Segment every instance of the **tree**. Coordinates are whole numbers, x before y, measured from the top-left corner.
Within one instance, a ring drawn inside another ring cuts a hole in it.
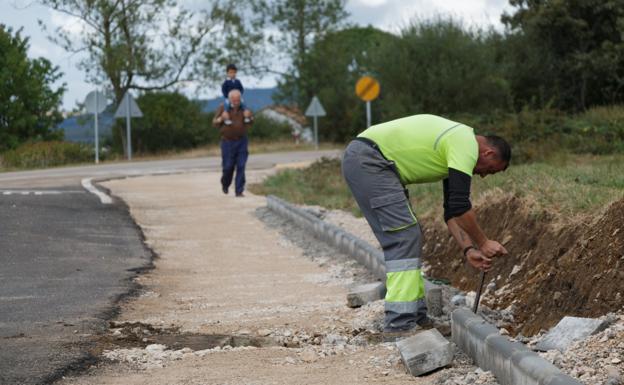
[[[509,29],[510,41],[514,43],[510,62],[512,66],[510,76],[519,104],[532,102],[531,98],[539,94],[542,104],[551,103],[556,107],[575,110],[581,110],[593,105],[620,103],[624,100],[624,38],[621,31],[624,27],[624,0],[608,0],[604,1],[584,0],[540,1],[518,0],[510,0],[510,4],[516,8],[513,14],[505,14],[502,19]]]
[[[419,113],[429,113],[447,115],[461,113],[489,113],[495,110],[506,110],[509,106],[509,89],[497,53],[496,44],[499,38],[497,34],[490,30],[470,29],[464,28],[462,24],[450,18],[439,18],[426,21],[414,22],[402,31],[400,38],[395,40],[393,44],[382,45],[375,53],[375,61],[382,89],[391,90],[391,96],[383,99],[381,109],[386,120]]]
[[[22,37],[20,28],[15,34],[11,29],[0,23],[0,151],[11,149],[28,140],[62,139],[62,133],[52,130],[62,119],[59,108],[65,88],[64,84],[56,89],[51,85],[63,75],[46,58],[31,59],[27,58],[28,38]]]
[[[378,67],[374,61],[375,54],[381,47],[394,45],[399,38],[389,33],[381,31],[372,27],[353,27],[329,33],[315,43],[306,55],[301,74],[309,88],[317,94],[326,109],[328,118],[320,120],[320,134],[323,138],[336,141],[345,141],[364,129],[366,124],[364,104],[355,94],[355,84],[362,75],[368,74],[377,77],[383,69]],[[379,99],[373,105],[373,113],[376,119],[380,119],[379,108]],[[307,98],[303,103],[310,103]]]
[[[182,94],[175,92],[149,92],[142,95],[137,99],[137,103],[144,114],[143,118],[137,119],[133,124],[132,133],[133,148],[142,153],[192,148],[207,142],[211,133],[217,130],[211,130],[210,122],[202,112],[199,104],[190,100]]]
[[[163,90],[180,85],[198,81],[204,84],[210,84],[223,73],[223,68],[216,65],[229,59],[245,57],[262,35],[257,32],[258,23],[246,23],[244,17],[247,13],[240,3],[232,0],[206,2],[207,11],[192,12],[179,6],[176,0],[40,0],[41,3],[55,10],[76,18],[82,23],[83,31],[79,36],[73,35],[61,27],[57,28],[50,39],[69,52],[87,51],[88,55],[78,66],[87,72],[87,80],[95,84],[104,84],[112,89],[116,104],[120,102],[127,90],[149,91]],[[125,140],[125,136],[117,133],[116,137]]]
[[[283,73],[278,86],[281,94],[280,99],[295,101],[302,105],[309,101],[315,91],[308,82],[308,80],[303,74],[306,63],[308,51],[315,43],[345,24],[345,20],[349,14],[344,10],[345,0],[276,0],[271,2],[270,6],[265,8],[270,22],[278,32],[277,36],[271,37],[270,41],[275,44],[278,52],[285,52],[292,63],[287,73]]]

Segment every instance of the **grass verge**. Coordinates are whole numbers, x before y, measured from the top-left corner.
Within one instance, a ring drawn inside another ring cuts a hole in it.
[[[471,200],[476,201],[487,198],[495,190],[513,194],[527,199],[534,203],[532,208],[536,213],[545,210],[564,218],[578,215],[594,213],[606,205],[624,196],[624,175],[621,171],[621,165],[624,161],[624,155],[597,156],[577,155],[561,153],[543,162],[522,164],[510,167],[506,172],[484,178],[474,177]],[[269,177],[262,183],[249,186],[253,193],[266,195],[272,194],[298,204],[318,205],[331,209],[342,209],[360,215],[359,210],[341,175],[340,161],[336,159],[321,159],[305,169],[287,169]],[[417,215],[429,217],[442,215],[442,189],[441,182],[409,186],[411,201]]]

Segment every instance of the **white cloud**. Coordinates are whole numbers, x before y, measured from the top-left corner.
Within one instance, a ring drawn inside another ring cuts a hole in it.
[[[75,17],[56,11],[50,10],[50,23],[54,29],[59,27],[63,30],[67,32],[75,38],[79,38],[87,29],[87,24],[81,20]]]
[[[360,5],[370,7],[376,7],[381,6],[387,3],[389,1],[385,0],[356,0],[355,2],[359,4]]]
[[[449,15],[470,25],[502,27],[500,23],[500,16],[504,10],[510,8],[505,0],[446,0],[442,1],[430,0],[348,0],[346,7],[352,16],[352,20],[358,24],[369,25],[391,32],[398,32],[412,21],[420,19],[427,19],[441,15]]]
[[[50,45],[43,45],[39,43],[31,43],[29,50],[28,55],[32,57],[44,57],[49,58],[53,55],[50,49]]]

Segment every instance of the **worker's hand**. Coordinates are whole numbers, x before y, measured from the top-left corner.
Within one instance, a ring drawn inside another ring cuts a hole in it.
[[[221,123],[222,122],[222,118],[220,116],[215,119],[215,120],[217,123]]]
[[[502,255],[506,255],[508,252],[498,241],[488,240],[482,244],[479,248],[483,255],[489,258]]]
[[[471,248],[466,254],[466,257],[469,263],[476,268],[484,271],[488,271],[491,269],[492,259],[488,258],[479,250],[475,248]]]

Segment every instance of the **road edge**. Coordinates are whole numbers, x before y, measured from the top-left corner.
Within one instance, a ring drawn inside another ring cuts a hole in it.
[[[136,281],[137,277],[154,269],[155,267],[154,261],[159,259],[159,255],[147,243],[145,234],[132,215],[130,208],[124,200],[111,193],[110,189],[100,186],[99,183],[111,180],[128,178],[126,176],[99,179],[89,178],[93,189],[96,189],[100,194],[105,195],[111,200],[112,207],[125,212],[136,231],[140,242],[148,258],[143,264],[126,270],[132,274],[118,281],[126,290],[121,293],[111,296],[109,305],[102,310],[89,316],[94,335],[84,341],[76,342],[82,352],[81,357],[59,368],[43,379],[43,384],[52,384],[66,376],[74,376],[84,374],[92,366],[102,361],[102,357],[94,355],[90,352],[100,343],[100,339],[109,328],[109,323],[117,317],[121,312],[122,303],[127,300],[138,297],[144,287]],[[101,189],[105,192],[97,190]]]

